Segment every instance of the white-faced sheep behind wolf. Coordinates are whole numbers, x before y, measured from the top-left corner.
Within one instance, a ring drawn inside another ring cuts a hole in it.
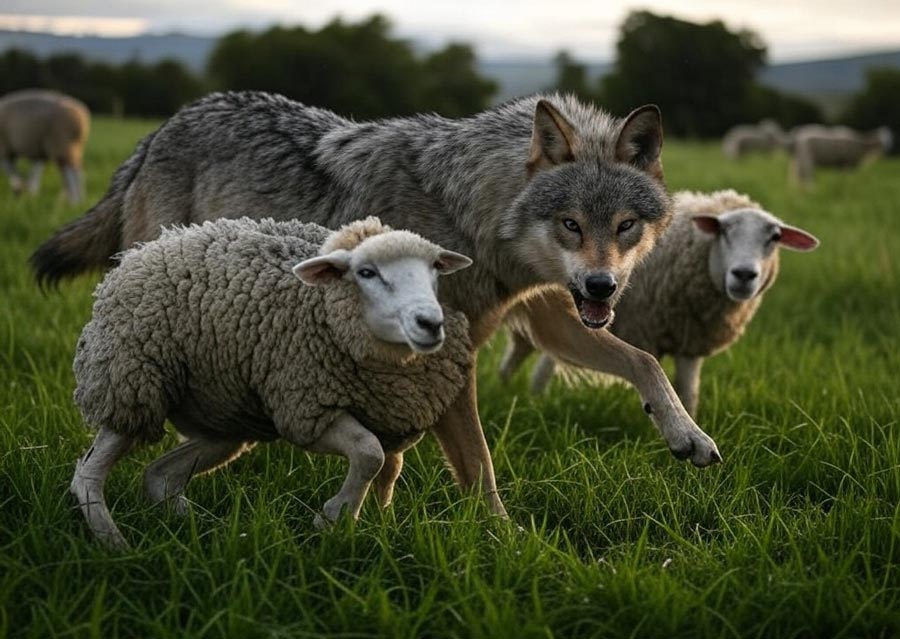
[[[465,315],[441,307],[436,297],[437,276],[469,266],[470,260],[406,231],[392,231],[372,217],[332,232],[315,224],[242,218],[165,231],[161,238],[125,253],[119,266],[108,274],[96,291],[93,315],[78,343],[74,364],[77,386],[74,397],[87,423],[100,429],[91,447],[78,463],[71,487],[94,534],[111,546],[125,543],[105,504],[102,485],[111,467],[137,443],[159,441],[166,417],[187,440],[148,466],[144,486],[153,501],[175,500],[175,508],[185,508],[184,488],[194,474],[210,471],[239,455],[255,442],[281,438],[312,451],[346,456],[351,464],[341,491],[326,503],[317,524],[335,520],[345,508],[355,519],[372,480],[382,504],[388,504],[400,467],[400,453],[436,422],[463,386],[474,360]]]
[[[722,351],[739,339],[761,303],[763,294],[774,282],[779,268],[779,246],[801,251],[813,250],[819,241],[805,231],[788,225],[764,210],[747,196],[727,189],[709,194],[681,192],[674,195],[675,218],[647,259],[636,268],[628,290],[617,308],[615,320],[610,329],[615,335],[659,358],[670,354],[675,360],[675,389],[687,410],[696,416],[701,368],[704,358]],[[501,376],[509,378],[534,349],[521,319],[513,316],[510,320],[511,332],[507,352],[501,365]],[[543,390],[553,374],[555,363],[548,355],[542,355],[532,374],[532,388],[536,393]]]
[[[83,175],[82,170],[83,150],[89,133],[90,117],[87,107],[78,100],[57,92],[46,90],[26,90],[7,94],[0,99],[0,166],[9,177],[11,187],[16,195],[26,189],[32,194],[38,191],[45,161],[54,162],[60,170],[68,198],[73,203],[79,202],[83,195]],[[26,182],[18,173],[15,164],[18,157],[31,161],[30,174]]]

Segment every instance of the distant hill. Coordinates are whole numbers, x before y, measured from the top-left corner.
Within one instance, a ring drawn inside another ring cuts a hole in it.
[[[18,48],[30,51],[41,57],[61,53],[76,52],[89,59],[121,64],[134,59],[147,63],[153,63],[165,58],[174,58],[180,60],[194,72],[202,72],[205,66],[206,59],[216,42],[216,38],[202,37],[175,33],[162,35],[144,35],[132,37],[112,38],[92,36],[60,36],[51,34],[9,31],[0,30],[0,52],[12,48]]]
[[[155,62],[167,57],[179,59],[195,72],[202,72],[209,54],[216,42],[215,38],[180,34],[150,35],[122,38],[60,36],[42,33],[0,31],[0,51],[14,47],[30,50],[41,57],[62,52],[77,52],[87,58],[120,64],[132,59],[148,62]],[[766,66],[760,76],[761,82],[780,90],[813,98],[828,106],[845,100],[848,95],[861,89],[865,80],[865,69],[874,66],[900,67],[900,50],[877,53]],[[499,90],[496,99],[500,101],[546,89],[555,82],[555,67],[551,59],[513,59],[509,60],[478,60],[480,72],[498,82]],[[607,73],[612,65],[606,63],[589,63],[588,74],[592,81]]]

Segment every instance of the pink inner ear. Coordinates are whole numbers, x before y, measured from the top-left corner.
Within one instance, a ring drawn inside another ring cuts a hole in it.
[[[308,266],[303,269],[302,277],[305,281],[319,283],[323,283],[340,277],[341,273],[333,264],[326,262],[321,262],[316,264]]]
[[[712,234],[718,234],[720,227],[719,222],[717,218],[713,216],[694,216],[692,219],[693,223],[702,231]]]
[[[814,249],[818,246],[819,242],[814,236],[800,229],[792,227],[785,226],[781,228],[781,234],[780,243],[789,248],[801,251],[808,251]]]

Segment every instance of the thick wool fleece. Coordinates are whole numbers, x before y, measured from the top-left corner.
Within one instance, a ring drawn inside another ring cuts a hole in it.
[[[167,416],[184,435],[243,440],[265,440],[283,437],[302,446],[315,441],[341,411],[351,414],[380,438],[388,450],[411,440],[437,421],[465,383],[473,361],[467,321],[461,313],[445,309],[445,344],[439,352],[425,355],[375,339],[365,325],[358,288],[352,281],[341,280],[318,287],[305,286],[292,274],[292,266],[317,254],[332,232],[315,224],[241,218],[167,231],[157,240],[129,251],[96,289],[93,315],[78,343],[74,366],[77,385],[74,398],[89,425],[108,427],[150,442],[160,439]],[[367,238],[391,231],[373,217],[335,231],[330,243],[349,248]],[[421,246],[436,247],[421,239]]]
[[[620,338],[656,356],[675,355],[690,357],[705,357],[725,349],[740,337],[761,303],[762,293],[773,282],[778,270],[778,251],[773,253],[767,280],[757,295],[749,301],[735,302],[713,283],[709,271],[709,256],[714,237],[696,228],[690,219],[695,215],[719,215],[732,210],[748,208],[761,209],[759,205],[746,196],[731,190],[709,193],[679,192],[673,198],[675,213],[673,221],[650,255],[640,264],[632,275],[630,287],[617,306],[615,320],[610,330]]]

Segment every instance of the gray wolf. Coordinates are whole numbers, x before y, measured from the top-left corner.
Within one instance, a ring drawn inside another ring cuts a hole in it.
[[[27,189],[32,194],[38,192],[45,162],[50,161],[56,163],[62,175],[68,198],[72,203],[80,202],[83,196],[83,179],[82,170],[83,150],[89,133],[90,117],[87,107],[78,100],[54,91],[42,90],[27,90],[7,94],[0,101],[0,167],[7,173],[14,193],[18,194]],[[31,161],[30,175],[26,181],[17,173],[15,162],[21,157]]]
[[[243,215],[284,219],[298,217],[334,228],[362,213],[376,215],[394,228],[408,229],[475,260],[471,268],[442,282],[441,300],[468,315],[473,344],[478,348],[492,335],[509,309],[518,302],[535,343],[566,362],[619,375],[635,386],[673,453],[701,467],[721,460],[714,443],[687,414],[655,358],[598,329],[607,324],[633,267],[648,253],[671,220],[670,200],[663,185],[661,116],[656,106],[644,106],[620,120],[565,95],[534,96],[510,102],[469,118],[453,120],[431,115],[359,123],[276,96],[253,92],[213,94],[181,110],[139,144],[134,154],[116,171],[106,196],[82,217],[66,226],[35,251],[31,260],[39,281],[46,283],[109,264],[112,255],[135,242],[156,238],[161,227]],[[479,483],[493,512],[505,515],[478,415],[474,372],[466,387],[433,430],[456,477],[463,487]]]

